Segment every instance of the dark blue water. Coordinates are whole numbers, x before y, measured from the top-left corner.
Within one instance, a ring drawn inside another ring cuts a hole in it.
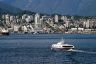
[[[41,37],[41,35],[17,35],[1,36],[0,39],[0,64],[96,64],[96,39],[96,35],[66,35],[64,36],[65,42],[69,44],[73,44],[76,48],[75,47],[74,51],[70,52],[56,51],[52,51],[50,48],[50,47],[52,44],[57,42],[61,40],[61,35],[59,35],[55,34],[50,36],[51,35],[44,35],[44,33]]]

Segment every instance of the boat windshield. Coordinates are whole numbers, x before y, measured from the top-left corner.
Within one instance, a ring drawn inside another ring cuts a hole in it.
[[[61,40],[61,41],[56,44],[64,44],[64,40]]]

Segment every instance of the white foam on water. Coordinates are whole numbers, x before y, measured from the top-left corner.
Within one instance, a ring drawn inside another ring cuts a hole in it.
[[[96,54],[96,52],[92,52],[80,50],[75,50],[73,49],[68,51],[73,52],[83,53],[94,54]]]

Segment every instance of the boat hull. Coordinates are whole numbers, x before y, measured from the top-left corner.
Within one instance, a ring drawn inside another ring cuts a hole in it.
[[[51,50],[58,51],[70,51],[75,48],[51,48]]]

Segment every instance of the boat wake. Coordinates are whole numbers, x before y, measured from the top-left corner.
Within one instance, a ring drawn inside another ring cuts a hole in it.
[[[96,54],[96,52],[92,52],[80,50],[75,50],[73,49],[68,51],[72,52],[83,53],[92,54]]]

